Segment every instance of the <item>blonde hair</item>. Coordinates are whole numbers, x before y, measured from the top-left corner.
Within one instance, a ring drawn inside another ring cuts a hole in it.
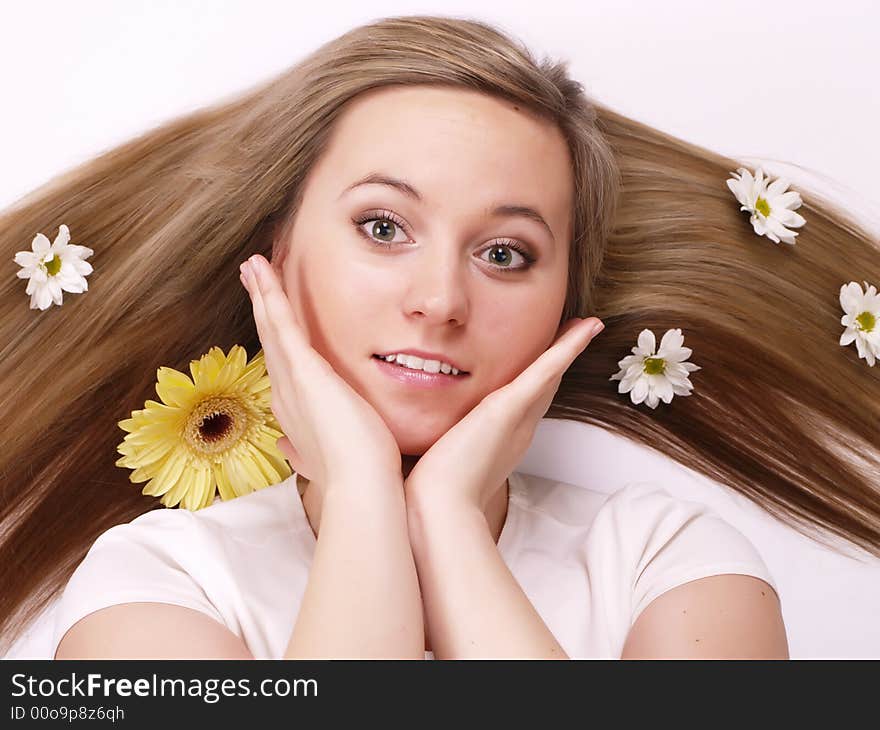
[[[272,258],[273,242],[283,238],[298,208],[306,175],[324,149],[334,123],[347,102],[368,89],[395,84],[443,85],[485,92],[556,122],[569,144],[576,185],[567,298],[562,316],[599,316],[607,328],[567,372],[547,416],[597,424],[650,447],[748,497],[803,533],[827,530],[879,555],[876,429],[880,414],[877,371],[859,360],[854,347],[840,348],[839,288],[849,280],[880,280],[877,252],[868,234],[842,212],[808,192],[799,211],[807,220],[795,246],[777,245],[756,235],[724,182],[738,162],[660,132],[590,100],[562,63],[535,59],[523,45],[485,22],[445,17],[410,16],[383,19],[352,30],[321,47],[278,77],[221,103],[171,121],[57,178],[0,214],[1,258],[8,263],[35,235],[68,224],[75,242],[95,248],[88,291],[42,313],[29,309],[21,280],[9,274],[0,285],[0,429],[6,440],[0,458],[2,480],[0,590],[0,633],[7,648],[14,637],[61,589],[94,540],[109,528],[162,505],[131,484],[128,471],[115,465],[122,433],[116,424],[152,396],[158,366],[182,369],[213,347],[243,344],[252,355],[260,349],[247,295],[238,280],[238,264],[254,252]],[[702,370],[693,376],[694,393],[653,409],[633,405],[609,378],[642,329],[681,328]]]

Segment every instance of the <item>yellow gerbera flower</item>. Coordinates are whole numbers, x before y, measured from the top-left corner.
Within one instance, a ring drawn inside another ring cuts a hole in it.
[[[141,493],[159,497],[166,507],[180,506],[190,510],[198,510],[213,503],[217,488],[224,502],[280,482],[293,473],[275,442],[284,435],[270,407],[270,386],[262,349],[248,364],[246,349],[235,344],[227,357],[219,347],[214,347],[199,359],[190,362],[192,377],[168,367],[158,368],[156,391],[162,402],[147,400],[145,409],[132,412],[132,417],[119,422],[119,426],[129,433],[117,449],[124,456],[116,462],[117,466],[134,469],[129,478],[134,483],[149,481]]]

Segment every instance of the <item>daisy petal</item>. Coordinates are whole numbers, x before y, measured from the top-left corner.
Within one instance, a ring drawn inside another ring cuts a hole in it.
[[[781,177],[766,187],[766,195],[768,198],[779,197],[789,186],[789,181],[782,177]]]
[[[69,228],[63,224],[59,228],[59,232],[53,243],[53,250],[59,251],[66,247],[70,239]]]
[[[793,227],[795,228],[803,226],[807,221],[799,214],[790,210],[784,209],[775,210],[774,216],[779,222],[785,226]]]
[[[841,306],[847,313],[857,313],[857,309],[860,307],[861,301],[864,295],[860,286],[857,282],[853,281],[841,286],[839,299]]]
[[[51,244],[48,238],[42,233],[38,233],[32,241],[32,251],[41,259],[47,254],[51,247]]]
[[[794,191],[790,191],[775,197],[769,201],[772,209],[785,208],[790,210],[794,210],[802,205],[802,200],[800,194]]]
[[[656,342],[654,333],[649,329],[643,329],[638,336],[638,348],[641,354],[648,355],[653,355],[656,347]]]
[[[680,329],[676,328],[677,329],[670,329],[665,332],[661,340],[660,347],[657,353],[657,357],[666,357],[665,353],[678,350],[683,345],[683,337]]]
[[[632,402],[636,404],[642,403],[648,395],[649,389],[649,384],[647,378],[643,377],[637,380],[630,393]]]

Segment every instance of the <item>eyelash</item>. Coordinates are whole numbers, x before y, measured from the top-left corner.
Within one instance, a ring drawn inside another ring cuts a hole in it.
[[[406,224],[393,212],[386,210],[373,210],[351,220],[357,231],[375,246],[388,247],[394,243],[377,240],[361,228],[364,223],[372,221],[388,220],[394,223],[402,229],[409,235]],[[492,268],[502,273],[512,273],[526,270],[532,266],[536,259],[527,249],[515,241],[508,239],[501,239],[483,251],[500,246],[510,248],[518,252],[525,259],[526,264],[516,267],[506,267],[490,264]]]

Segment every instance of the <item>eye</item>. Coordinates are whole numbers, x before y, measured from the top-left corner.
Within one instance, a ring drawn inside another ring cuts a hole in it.
[[[395,233],[400,232],[406,234],[405,225],[402,220],[390,211],[383,210],[379,211],[370,211],[352,220],[359,232],[372,242],[381,246],[406,242],[393,240]],[[365,230],[362,226],[366,223],[371,223],[369,230]]]
[[[406,224],[393,212],[386,210],[373,210],[352,219],[358,233],[375,245],[382,247],[388,247],[393,244],[407,242],[394,240],[396,232],[406,234]],[[505,248],[515,252],[525,263],[518,266],[512,266],[508,263],[499,265],[488,260],[493,269],[502,273],[512,273],[530,268],[536,260],[527,247],[513,240],[507,239],[502,239],[483,249],[483,253],[489,252],[491,257],[496,261],[500,260],[509,262],[511,254],[504,254]],[[372,224],[368,230],[363,227],[367,222]]]
[[[494,243],[483,251],[488,253],[496,262],[500,253],[502,260],[509,261],[511,254],[505,254],[504,250],[509,249],[515,252],[525,263],[518,266],[511,266],[509,263],[501,265],[493,264],[493,268],[500,270],[504,273],[519,271],[530,268],[535,261],[535,259],[528,250],[517,242],[511,240],[503,239]]]

